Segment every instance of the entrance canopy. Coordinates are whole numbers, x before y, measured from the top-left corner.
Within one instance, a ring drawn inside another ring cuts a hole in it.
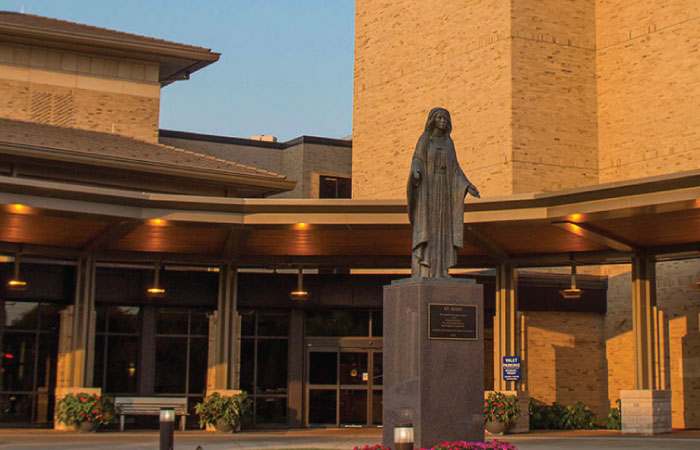
[[[206,263],[233,262],[241,266],[262,267],[308,266],[343,268],[394,268],[410,266],[410,229],[404,200],[248,199],[150,193],[5,176],[0,179],[0,252],[30,255],[74,257],[87,254],[107,259],[188,261]],[[465,244],[459,258],[459,267],[484,267],[507,261],[520,266],[544,265],[629,262],[633,254],[655,255],[658,259],[700,256],[700,170],[676,174],[546,193],[468,200],[465,206]]]

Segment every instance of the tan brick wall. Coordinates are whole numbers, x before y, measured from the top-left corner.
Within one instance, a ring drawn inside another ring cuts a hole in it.
[[[358,198],[400,198],[405,196],[405,185],[415,144],[423,130],[428,111],[434,106],[443,106],[451,111],[454,128],[453,133],[458,159],[468,176],[486,196],[512,192],[511,155],[511,81],[510,2],[506,0],[475,0],[464,2],[444,2],[437,6],[433,2],[370,0],[358,0],[356,4],[353,136],[353,197]]]
[[[700,4],[694,0],[662,0],[634,2],[623,0],[599,0],[597,4],[598,48],[598,65],[600,169],[601,183],[688,170],[700,167],[700,116],[697,112],[700,101],[700,67],[697,63],[700,45]]]
[[[657,300],[659,308],[665,311],[669,319],[670,375],[670,382],[672,394],[672,427],[677,428],[700,428],[700,292],[690,289],[689,284],[700,281],[700,259],[657,263]]]
[[[0,117],[125,135],[152,142],[157,141],[158,133],[160,86],[158,82],[158,64],[146,62],[46,50],[42,48],[0,45]]]
[[[526,366],[527,370],[528,389],[530,397],[550,404],[555,401],[567,405],[581,401],[600,417],[604,417],[608,411],[606,362],[604,355],[604,342],[603,338],[604,318],[603,314],[587,313],[540,312],[528,312],[526,320],[527,360]]]
[[[598,183],[597,119],[595,41],[595,0],[562,1],[558,0],[519,0],[512,2],[513,147],[513,193],[550,191]]]

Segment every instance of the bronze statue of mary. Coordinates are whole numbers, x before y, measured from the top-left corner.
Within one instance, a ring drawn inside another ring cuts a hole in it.
[[[413,157],[407,189],[408,209],[410,221],[413,227],[412,254],[412,278],[426,277],[449,278],[449,268],[457,264],[457,251],[463,247],[464,207],[464,199],[468,193],[478,198],[480,195],[477,189],[467,178],[459,166],[453,141],[450,136],[452,125],[450,115],[446,109],[437,107],[430,111],[424,131],[418,141]]]

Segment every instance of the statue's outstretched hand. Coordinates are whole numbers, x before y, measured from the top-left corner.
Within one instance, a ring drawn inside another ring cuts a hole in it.
[[[480,194],[477,188],[472,184],[470,184],[467,191],[469,192],[467,193],[473,196],[473,197],[480,198]]]
[[[421,178],[421,175],[419,171],[418,170],[414,170],[412,173],[412,177],[413,183],[414,186],[418,186],[420,182]]]

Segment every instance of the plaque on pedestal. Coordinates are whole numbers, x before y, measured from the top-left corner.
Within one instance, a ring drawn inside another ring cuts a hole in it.
[[[484,441],[483,413],[483,287],[470,280],[443,278],[417,278],[396,281],[384,288],[384,325],[383,444],[393,448],[393,429],[395,424],[412,423],[414,428],[414,448],[429,448],[441,442],[459,440]]]

